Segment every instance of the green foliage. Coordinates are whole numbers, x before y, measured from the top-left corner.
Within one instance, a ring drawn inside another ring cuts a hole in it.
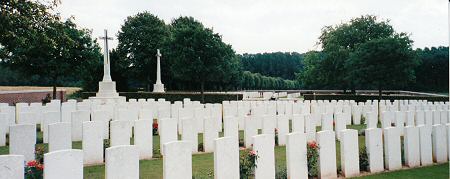
[[[303,94],[304,100],[354,100],[357,102],[364,102],[368,100],[378,100],[379,98],[378,96],[370,95],[364,95],[342,94],[314,94],[316,95],[310,94]],[[380,98],[383,100],[426,100],[431,102],[438,101],[444,101],[442,102],[448,101],[448,97],[440,96],[417,96],[407,95],[395,94],[391,95],[387,94],[389,95],[384,95]]]
[[[191,17],[180,17],[172,21],[171,26],[171,33],[172,35],[169,47],[170,50],[168,55],[170,59],[171,66],[171,70],[174,79],[187,83],[197,85],[202,92],[204,91],[205,83],[231,83],[237,79],[240,67],[239,62],[233,50],[230,45],[223,43],[220,34],[214,33],[212,29],[204,27],[202,23]]]
[[[240,87],[243,89],[262,89],[266,90],[277,89],[298,89],[300,86],[298,82],[297,81],[289,80],[285,80],[279,77],[272,77],[264,76],[258,73],[252,73],[248,71],[244,71],[241,76]]]
[[[314,141],[310,142],[308,142],[307,147],[307,161],[308,171],[308,175],[314,177],[318,176],[319,170],[318,166],[319,148],[318,144]]]
[[[119,96],[124,96],[128,99],[141,99],[139,98],[148,99],[150,98],[155,99],[163,98],[167,101],[172,101],[170,102],[179,101],[183,101],[184,98],[189,98],[193,101],[200,101],[202,97],[203,96],[199,93],[185,92],[170,92],[162,93],[142,92],[119,92]],[[204,95],[205,99],[205,103],[222,103],[222,101],[242,100],[243,97],[242,94],[218,93],[205,93]],[[95,96],[95,92],[86,92],[82,93],[81,98],[85,99],[91,96]]]
[[[149,91],[151,85],[155,83],[156,77],[156,55],[157,49],[163,50],[163,53],[170,34],[168,26],[164,22],[164,21],[153,15],[148,12],[143,12],[136,15],[128,17],[125,21],[120,30],[118,36],[119,43],[117,48],[118,56],[120,57],[114,60],[122,60],[128,63],[127,66],[131,66],[127,71],[131,72],[133,78],[138,80],[139,84],[144,85]],[[168,77],[169,72],[167,60],[163,59],[161,62],[162,73],[162,77]]]
[[[430,48],[418,49],[415,51],[417,55],[419,60],[419,65],[415,69],[416,77],[416,81],[415,85],[410,88],[417,90],[423,91],[448,92],[449,83],[448,78],[449,70],[448,65],[449,67],[449,52],[448,47],[434,47]]]
[[[396,36],[379,39],[375,39],[365,43],[358,45],[358,47],[351,55],[350,59],[347,64],[349,68],[353,68],[350,74],[347,78],[349,78],[357,84],[359,89],[376,89],[380,90],[387,89],[400,89],[413,81],[415,78],[414,70],[417,64],[417,62],[414,51],[411,49],[412,43],[408,36],[404,35],[394,35]]]
[[[256,162],[258,160],[258,156],[256,152],[257,151],[249,150],[244,150],[240,155],[240,168],[239,166],[240,172],[240,178],[243,179],[249,179],[254,173],[254,169],[257,167]]]
[[[275,173],[276,171],[275,175],[275,179],[288,179],[288,177],[287,170],[285,165],[279,166],[281,165],[278,165],[275,170],[276,170]]]
[[[239,55],[240,60],[242,64],[244,71],[249,71],[253,73],[258,73],[265,76],[274,77],[279,77],[284,79],[293,80],[295,79],[295,73],[299,71],[302,67],[303,55],[295,52],[276,52],[274,53],[264,53],[250,54],[244,53],[243,55]]]
[[[361,150],[360,148],[359,155],[359,163],[360,171],[369,171],[369,162],[368,155],[365,145]]]
[[[87,65],[90,60],[100,60],[101,56],[98,45],[91,39],[91,32],[85,29],[79,29],[71,19],[64,21],[60,20],[59,14],[52,13],[52,11],[57,5],[58,0],[49,4],[45,4],[38,1],[23,0],[25,1],[1,1],[0,6],[2,14],[0,17],[0,35],[0,57],[1,61],[9,65],[11,68],[19,70],[28,76],[39,75],[50,79],[53,86],[58,85],[59,79],[70,76],[79,77],[78,73]]]

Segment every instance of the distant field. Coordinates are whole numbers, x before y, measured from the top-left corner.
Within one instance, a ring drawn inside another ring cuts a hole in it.
[[[52,87],[38,86],[0,86],[0,91],[18,91],[35,90],[52,90]],[[81,90],[81,88],[77,87],[57,87],[57,89],[62,89],[66,90],[66,94],[68,95],[72,94],[77,91]]]

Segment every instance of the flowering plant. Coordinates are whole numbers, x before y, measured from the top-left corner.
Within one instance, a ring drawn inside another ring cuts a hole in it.
[[[25,168],[25,178],[30,179],[39,179],[43,178],[43,175],[44,165],[40,163],[41,162],[34,160],[30,160],[32,161],[27,162]]]
[[[247,179],[254,173],[254,169],[258,166],[256,166],[256,162],[258,158],[257,152],[253,150],[243,150],[243,151],[240,156],[240,178],[243,179]]]
[[[158,133],[158,124],[155,120],[152,125],[153,131],[153,135],[157,135]]]
[[[278,146],[279,145],[278,136],[278,130],[276,127],[274,132],[275,138],[275,145]]]
[[[318,164],[319,148],[318,144],[314,141],[310,141],[312,142],[308,142],[307,147],[307,161],[308,171],[308,175],[314,177],[318,175]]]

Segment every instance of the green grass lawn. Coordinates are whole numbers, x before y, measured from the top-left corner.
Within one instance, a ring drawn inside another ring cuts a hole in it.
[[[437,165],[426,167],[389,172],[361,177],[359,178],[406,178],[424,178],[428,176],[434,177],[432,179],[448,178],[449,174],[449,169],[448,164]],[[163,168],[163,161],[159,153],[159,136],[154,136],[153,139],[154,155],[154,159],[150,160],[140,160],[140,178],[156,178],[154,179],[162,178]],[[213,178],[214,163],[213,154],[211,153],[201,153],[192,155],[193,165],[193,175],[197,178]],[[100,179],[105,177],[105,169],[104,165],[100,165],[96,166],[84,167],[84,178],[95,179]],[[280,168],[282,169],[286,167],[286,155],[284,146],[276,146],[275,150],[276,168]],[[340,168],[340,143],[336,141],[336,159],[338,168]],[[42,131],[37,134],[39,144],[36,146],[47,146],[47,144],[42,144]],[[351,126],[348,126],[348,128],[360,130],[364,129],[365,125],[355,125]],[[364,136],[359,136],[359,145],[361,149],[365,144]],[[0,147],[0,154],[9,154],[8,147]],[[81,149],[81,142],[73,142],[73,149]],[[201,143],[203,138],[202,134],[199,134],[199,143]],[[240,138],[243,139],[244,135],[242,131],[240,131]],[[219,136],[224,136],[221,132]]]

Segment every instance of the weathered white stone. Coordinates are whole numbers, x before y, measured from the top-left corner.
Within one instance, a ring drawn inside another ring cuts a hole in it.
[[[111,147],[106,149],[105,162],[105,178],[108,179],[139,179],[139,157],[138,150],[136,146],[126,145],[122,145],[118,146]]]
[[[132,126],[133,128],[134,121],[122,120],[114,120],[116,121],[111,121],[111,132],[110,136],[111,136],[110,144],[111,146],[126,145],[130,145],[130,140],[132,136]]]
[[[384,170],[383,155],[382,131],[382,129],[378,128],[377,128],[370,128],[365,130],[365,136],[366,138],[365,143],[368,156],[369,166],[369,170],[371,173],[380,172]]]
[[[425,124],[425,112],[421,110],[420,111],[416,111],[415,117],[414,120],[416,126],[423,125]]]
[[[214,144],[214,175],[215,179],[239,178],[239,147],[237,138],[233,137],[223,137],[221,138],[215,139]]]
[[[432,152],[432,136],[431,138],[432,131],[432,127],[427,125],[420,125],[416,127],[419,129],[419,135],[420,153],[420,157],[421,165],[424,166],[429,165],[433,163]]]
[[[70,123],[71,121],[72,112],[75,112],[76,110],[76,103],[72,103],[64,102],[66,103],[62,103],[61,110],[61,122],[66,122]]]
[[[440,111],[434,110],[432,111],[433,119],[433,123],[432,123],[433,125],[438,124],[442,123],[441,122],[441,118],[440,113],[441,115]]]
[[[90,120],[90,112],[88,111],[77,111],[75,112],[72,113],[71,121],[72,119],[71,126],[71,131],[72,141],[78,141],[82,140],[82,127],[83,122],[91,121]]]
[[[325,113],[323,114],[322,115],[322,129],[320,130],[324,131],[329,130],[329,131],[333,131],[333,113]]]
[[[92,113],[91,118],[92,116],[92,121],[97,121],[102,123],[103,127],[103,137],[104,139],[108,139],[109,137],[109,121],[110,121],[112,117],[111,116],[107,110],[93,110]]]
[[[203,131],[203,126],[204,120],[203,122],[205,115],[206,117],[206,113],[204,108],[196,108],[194,111],[194,117],[195,125],[197,129],[197,132],[202,133]]]
[[[448,158],[447,142],[446,144],[447,139],[446,135],[447,135],[446,127],[445,125],[437,124],[435,126],[434,124],[432,128],[433,156],[433,160],[437,163],[442,163],[447,162]]]
[[[341,165],[343,173],[345,177],[351,177],[358,176],[360,171],[359,164],[359,154],[358,135],[358,131],[353,129],[345,129],[340,132],[341,134],[341,142],[340,146],[341,148],[340,152],[341,158]]]
[[[214,150],[214,140],[218,138],[219,136],[218,132],[217,131],[217,124],[215,123],[213,118],[210,118],[208,117],[204,119],[204,125],[203,142],[204,152],[213,152]]]
[[[315,121],[311,119],[311,115],[310,114],[306,114],[304,117],[305,121],[305,131],[307,135],[307,138],[308,142],[317,140],[316,139],[316,123]]]
[[[18,118],[17,124],[30,124],[34,125],[37,124],[36,119],[33,117],[35,117],[35,113],[31,112],[22,112],[20,113],[19,114],[20,118]]]
[[[263,134],[259,135],[253,136],[253,150],[257,153],[258,157],[258,159],[256,162],[257,168],[256,166],[255,173],[255,179],[275,178],[275,165],[274,146],[275,142],[274,139],[274,135],[270,134]]]
[[[419,134],[419,128],[411,126],[407,126],[406,128],[405,126],[404,146],[405,160],[406,165],[410,167],[415,167],[420,166],[420,153]]]
[[[191,143],[186,141],[172,141],[164,144],[164,148],[163,167],[163,179],[192,179],[192,156]]]
[[[386,169],[391,170],[396,170],[401,169],[402,165],[401,160],[401,149],[400,136],[400,132],[398,128],[392,127],[388,127],[383,129],[384,133],[384,141],[385,159],[385,163]]]
[[[244,138],[244,144],[246,148],[250,148],[253,143],[252,137],[258,134],[258,131],[256,127],[256,122],[253,118],[246,116],[244,119],[245,123]]]
[[[295,114],[297,115],[293,115],[292,122],[292,132],[296,132],[305,133],[305,122],[304,115],[299,115]]]
[[[83,179],[83,151],[74,149],[70,149],[68,150],[63,150],[51,152],[44,154],[45,165],[44,172],[44,178],[49,179],[58,179],[62,178],[69,179]],[[69,140],[70,142],[70,137]]]
[[[373,128],[377,128],[378,122],[377,116],[376,113],[372,112],[367,112],[366,115],[367,129]]]
[[[413,111],[407,111],[406,114],[406,126],[415,126],[415,112]]]
[[[41,127],[43,132],[43,141],[44,143],[48,143],[48,125],[51,124],[55,123],[60,122],[60,113],[58,112],[44,112],[44,116]]]
[[[22,155],[24,156],[26,161],[34,160],[35,159],[35,155],[36,133],[36,126],[34,125],[24,124],[22,125],[16,125],[10,126],[9,147],[9,154],[18,155]]]
[[[286,145],[286,134],[290,133],[289,132],[289,120],[288,116],[284,115],[277,115],[277,119],[278,137],[278,145],[282,146],[285,145]]]
[[[336,116],[335,125],[335,129],[336,137],[339,141],[341,139],[341,135],[340,132],[346,129],[346,126],[348,115],[343,113],[339,113],[335,114]]]
[[[382,114],[381,119],[382,117],[381,124],[381,125],[383,129],[389,127],[391,127],[392,122],[394,122],[395,113],[394,115],[393,112],[389,111],[385,111],[380,114]]]
[[[102,128],[104,127],[102,123],[98,121],[89,121],[87,122],[83,122],[82,127],[82,136],[83,140],[82,145],[84,160],[83,158],[83,163],[86,165],[100,164],[103,163],[104,152],[103,149],[103,137]]]
[[[183,118],[181,121],[183,130],[182,136],[182,140],[190,143],[193,154],[194,152],[195,154],[198,150],[198,135],[194,122],[193,118]]]
[[[357,105],[353,105],[352,108],[352,114],[353,124],[358,125],[362,124],[361,123],[361,113],[362,115],[361,107]]]
[[[272,115],[266,115],[263,117],[262,124],[262,133],[265,134],[274,134],[277,123],[276,116]]]
[[[319,170],[319,177],[322,178],[337,178],[336,149],[335,134],[333,131],[328,130],[324,131],[317,132],[317,139],[316,139],[319,146],[319,156],[318,160]]]
[[[302,132],[296,132],[285,135],[287,136],[286,154],[287,170],[288,179],[289,178],[308,178],[307,155],[307,150],[306,145],[307,143],[306,134]]]
[[[71,131],[71,127],[70,123],[66,122],[57,122],[59,123],[54,123],[49,125],[49,141],[48,148],[49,152],[51,152],[59,150],[63,150],[72,149]]]
[[[430,126],[434,125],[433,124],[433,112],[428,110],[424,112],[425,114],[425,125]]]
[[[397,111],[393,114],[395,114],[395,126],[399,131],[401,136],[403,136],[404,132],[404,127],[406,116],[405,117],[405,112],[403,111]]]
[[[25,159],[23,155],[0,155],[0,179],[24,179],[24,163]]]
[[[224,120],[224,136],[227,137],[232,137],[236,139],[237,140],[239,140],[239,135],[238,122],[238,118],[233,116],[231,117],[225,117]]]
[[[6,135],[9,130],[9,126],[10,126],[9,122],[7,118],[7,114],[5,113],[0,113],[0,146],[5,146],[6,144]]]
[[[448,117],[448,115],[449,111],[447,110],[443,110],[441,111],[440,112],[440,124],[444,124],[444,125],[448,123],[449,122]]]
[[[176,141],[178,140],[177,129],[177,120],[172,118],[165,118],[158,120],[160,121],[159,128],[160,142],[160,146],[161,150],[160,151],[162,155],[164,150],[163,147],[165,143]]]
[[[139,153],[139,159],[151,159],[153,154],[153,141],[152,128],[153,120],[137,120],[136,122],[135,120],[134,135],[134,145],[137,146]]]

